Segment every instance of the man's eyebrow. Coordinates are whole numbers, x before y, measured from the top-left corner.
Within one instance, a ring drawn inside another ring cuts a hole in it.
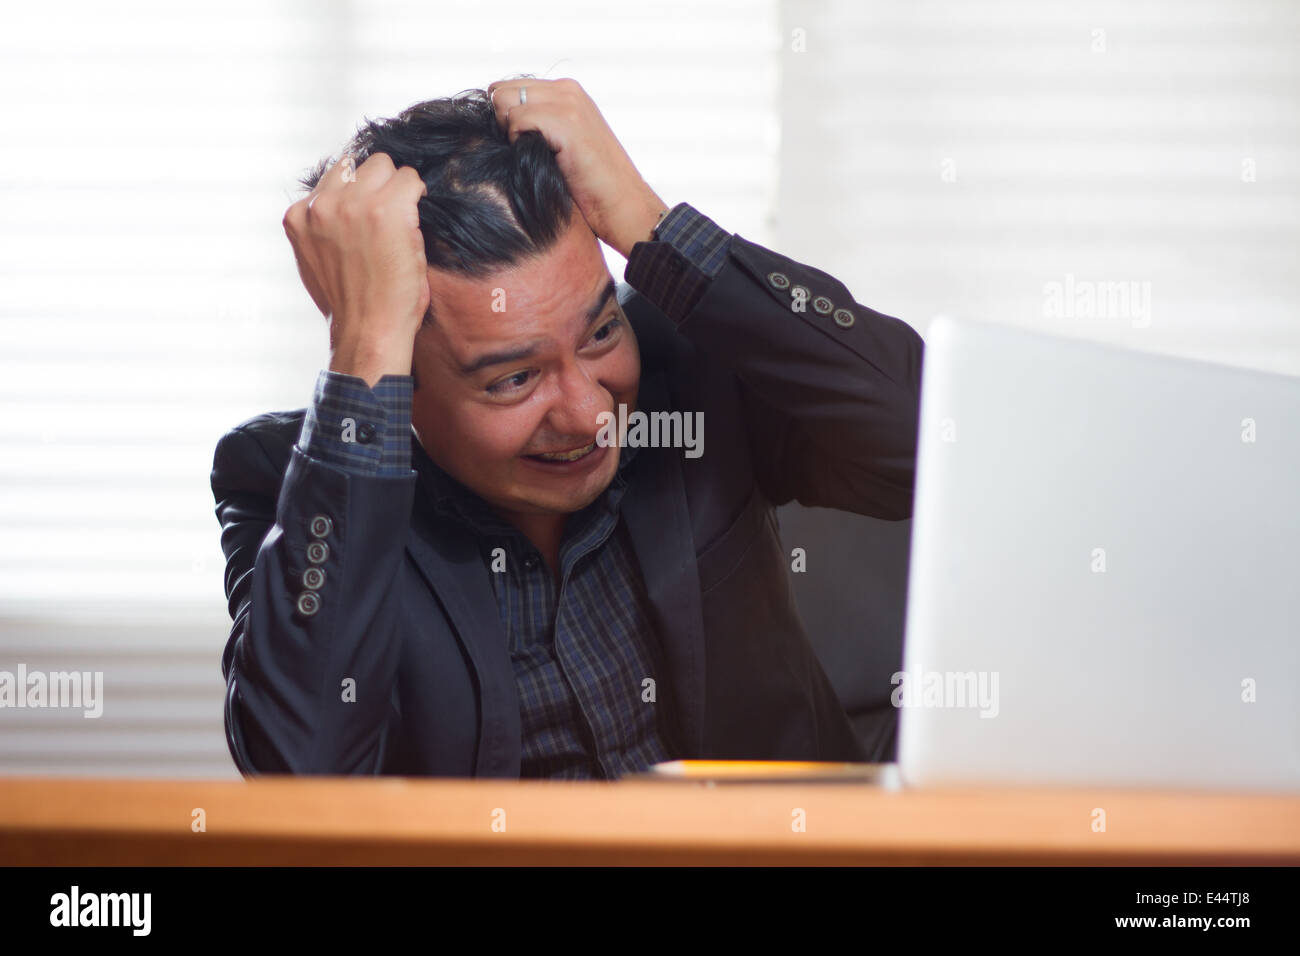
[[[473,375],[485,367],[512,362],[527,358],[533,355],[539,344],[535,342],[528,345],[482,355],[468,363],[459,365],[459,370],[462,376],[469,376]]]
[[[540,343],[535,342],[494,353],[488,353],[458,367],[462,376],[470,376],[489,366],[508,363],[531,357]],[[600,318],[608,301],[617,294],[614,281],[610,279],[593,305],[589,307],[585,315],[584,330]]]
[[[584,330],[592,325],[601,315],[608,300],[616,295],[616,289],[614,281],[610,279],[595,302],[587,311],[585,318]]]

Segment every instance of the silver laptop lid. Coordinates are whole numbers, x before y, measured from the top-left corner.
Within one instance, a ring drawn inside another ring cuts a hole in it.
[[[1300,379],[1130,351],[988,324],[938,319],[927,337],[903,675],[896,675],[895,704],[900,706],[899,764],[906,783],[1045,783],[1245,789],[1300,789]]]

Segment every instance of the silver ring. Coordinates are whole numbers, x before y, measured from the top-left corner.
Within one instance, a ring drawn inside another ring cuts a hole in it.
[[[519,89],[519,96],[520,104],[523,105],[527,103],[526,88],[521,86]]]

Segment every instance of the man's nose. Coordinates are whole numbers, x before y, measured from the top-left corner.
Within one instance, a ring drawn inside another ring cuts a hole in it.
[[[609,393],[592,372],[580,363],[572,363],[560,373],[559,384],[549,415],[550,426],[558,434],[573,438],[591,438],[601,426],[596,417],[603,411],[609,411]]]

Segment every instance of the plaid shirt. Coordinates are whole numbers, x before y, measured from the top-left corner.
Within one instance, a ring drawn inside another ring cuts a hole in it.
[[[636,481],[635,447],[622,448],[615,477],[597,500],[567,518],[561,542],[559,586],[529,540],[464,485],[434,466],[435,511],[463,524],[477,536],[507,639],[521,706],[522,777],[615,778],[682,755],[663,667],[662,649],[632,545],[618,507],[630,481]],[[412,376],[386,375],[371,389],[360,377],[322,370],[298,440],[304,454],[344,470],[367,474],[410,475]],[[625,280],[679,324],[701,299],[724,262],[731,235],[683,202],[662,219],[652,240],[635,244],[625,270]],[[505,571],[493,571],[495,549],[505,553]]]

